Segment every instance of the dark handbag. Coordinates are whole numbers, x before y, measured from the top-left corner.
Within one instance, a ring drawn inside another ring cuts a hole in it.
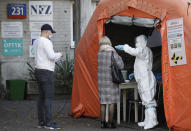
[[[121,69],[119,69],[114,57],[113,51],[112,50],[111,59],[111,68],[112,80],[113,82],[118,84],[123,83],[124,83],[124,79],[122,74]]]

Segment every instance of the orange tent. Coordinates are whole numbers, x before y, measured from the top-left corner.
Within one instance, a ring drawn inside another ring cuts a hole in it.
[[[117,15],[122,16],[130,16],[148,18],[157,18],[161,20],[161,26],[162,26],[160,30],[162,38],[162,51],[161,55],[162,59],[162,68],[163,90],[163,97],[164,101],[165,115],[169,129],[180,130],[182,131],[187,130],[191,130],[191,123],[190,125],[191,117],[191,102],[190,98],[191,92],[191,44],[191,34],[190,36],[191,28],[191,8],[189,11],[188,0],[102,0],[98,5],[91,19],[88,24],[83,36],[80,41],[76,51],[75,59],[74,76],[73,89],[72,93],[71,114],[77,117],[83,116],[100,117],[100,107],[97,84],[97,55],[99,48],[99,38],[104,35],[105,32],[104,23],[113,16]],[[175,66],[170,66],[169,58],[166,21],[172,19],[179,18],[183,17],[184,32],[185,48],[186,52],[187,64],[183,65]]]

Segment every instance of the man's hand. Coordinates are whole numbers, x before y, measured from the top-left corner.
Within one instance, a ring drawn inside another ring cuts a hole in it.
[[[119,45],[114,47],[117,49],[120,50],[124,50],[124,45]]]

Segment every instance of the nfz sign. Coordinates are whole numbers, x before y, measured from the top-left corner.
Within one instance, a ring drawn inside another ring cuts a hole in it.
[[[29,20],[32,21],[52,21],[53,19],[53,6],[52,1],[29,1]]]
[[[26,18],[26,4],[18,4],[14,3],[16,4],[13,3],[12,4],[8,4],[8,18],[18,18],[22,19]]]

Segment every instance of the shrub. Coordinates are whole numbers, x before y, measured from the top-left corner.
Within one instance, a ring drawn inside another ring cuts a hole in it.
[[[29,80],[35,81],[36,79],[34,74],[35,68],[28,62],[27,61],[29,75]]]
[[[73,59],[70,59],[68,55],[66,55],[66,59],[64,60],[59,61],[56,63],[55,72],[55,86],[60,88],[64,88],[64,93],[71,94],[72,89],[73,77],[73,69],[74,63]]]

